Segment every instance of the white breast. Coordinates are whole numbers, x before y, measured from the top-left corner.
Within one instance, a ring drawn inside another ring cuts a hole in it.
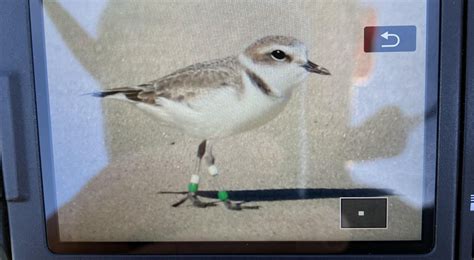
[[[243,93],[236,93],[235,88],[223,88],[213,92],[209,97],[198,100],[190,105],[202,115],[196,123],[194,127],[185,132],[204,138],[219,138],[228,136],[250,130],[258,127],[266,123],[271,120],[282,111],[288,99],[272,97],[265,94],[253,84],[244,73],[243,82],[245,87]]]

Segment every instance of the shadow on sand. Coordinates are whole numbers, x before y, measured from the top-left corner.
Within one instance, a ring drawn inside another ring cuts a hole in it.
[[[280,201],[303,200],[348,197],[375,197],[396,195],[391,190],[363,188],[357,189],[275,189],[253,190],[228,190],[229,196],[232,200],[257,202],[266,201]],[[205,190],[198,192],[198,196],[212,199],[217,198],[217,191],[214,190],[210,191]],[[174,191],[163,191],[158,194],[186,194],[186,191],[172,192]]]

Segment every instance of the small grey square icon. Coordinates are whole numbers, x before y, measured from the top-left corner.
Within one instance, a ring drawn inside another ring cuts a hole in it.
[[[364,228],[368,229],[373,228],[387,228],[387,198],[340,198],[340,208],[341,228]]]

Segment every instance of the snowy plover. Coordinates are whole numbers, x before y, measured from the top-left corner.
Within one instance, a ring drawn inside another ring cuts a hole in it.
[[[197,195],[201,162],[203,158],[209,172],[213,177],[218,175],[210,141],[240,133],[261,126],[274,118],[282,111],[292,95],[292,91],[304,81],[310,73],[316,73],[324,75],[330,75],[328,70],[308,60],[308,52],[304,44],[295,38],[283,36],[268,36],[258,40],[250,45],[239,55],[195,64],[176,71],[171,74],[147,83],[134,86],[111,89],[93,94],[99,97],[114,98],[130,102],[154,118],[171,126],[177,128],[190,135],[203,140],[198,147],[196,169],[188,186],[187,196],[172,206],[178,206],[188,199],[192,201],[194,206],[201,207],[213,206],[217,202],[202,202]],[[218,199],[223,201],[227,208],[237,210],[257,207],[245,206],[240,203],[229,200],[227,192],[219,186]]]

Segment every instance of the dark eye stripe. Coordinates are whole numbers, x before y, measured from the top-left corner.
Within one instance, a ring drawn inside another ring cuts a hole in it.
[[[294,57],[289,55],[287,55],[285,60],[280,61],[275,59],[271,56],[271,53],[255,53],[249,58],[251,58],[253,62],[260,64],[274,64],[291,63],[294,59]]]

